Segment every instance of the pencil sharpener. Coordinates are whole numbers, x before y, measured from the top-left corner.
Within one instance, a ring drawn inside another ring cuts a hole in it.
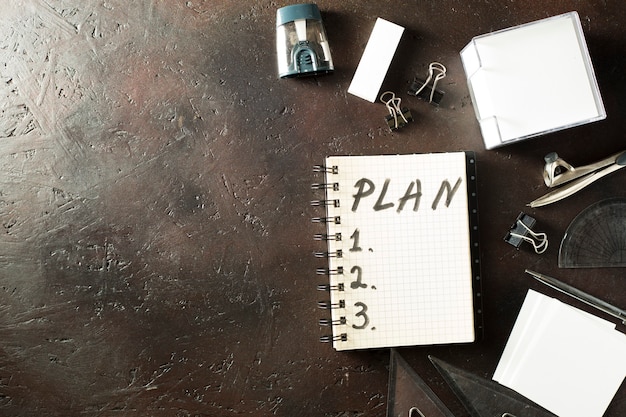
[[[277,10],[277,35],[276,39],[277,49],[278,73],[280,78],[290,78],[325,74],[334,72],[334,67],[326,34],[319,9],[316,4],[299,4],[283,7]]]

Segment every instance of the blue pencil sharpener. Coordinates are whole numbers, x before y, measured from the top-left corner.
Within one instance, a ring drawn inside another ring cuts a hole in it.
[[[289,78],[333,73],[334,69],[329,46],[319,9],[316,4],[298,4],[284,7],[277,10],[277,50],[278,72],[280,78]]]

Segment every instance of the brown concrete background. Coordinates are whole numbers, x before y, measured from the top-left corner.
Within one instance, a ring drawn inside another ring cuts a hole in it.
[[[468,416],[426,358],[429,354],[490,379],[528,287],[556,296],[523,273],[525,267],[551,274],[625,308],[623,269],[558,270],[558,245],[567,226],[579,211],[602,198],[626,195],[622,172],[562,202],[539,210],[524,206],[545,191],[541,175],[544,154],[554,150],[574,165],[589,163],[624,149],[626,11],[621,1],[319,1],[337,70],[330,76],[293,80],[276,79],[275,13],[286,1],[243,1],[4,0],[0,20],[0,331],[0,414],[10,416],[145,416],[384,416],[387,404],[388,350],[339,353],[317,340],[325,331],[319,328],[315,269],[322,265],[311,254],[321,246],[311,238],[320,228],[309,220],[321,213],[311,206],[312,166],[331,154],[370,154],[472,150],[477,151],[486,336],[473,346],[414,347],[400,352],[458,417]],[[493,151],[484,150],[458,54],[473,36],[573,10],[579,11],[609,118]],[[384,123],[385,107],[347,95],[347,89],[377,16],[407,27],[384,87],[400,93],[416,121],[398,133],[390,133]],[[550,249],[542,256],[506,245],[502,237],[522,209],[534,217],[550,238]],[[424,74],[432,60],[446,64],[449,74],[440,86],[447,93],[438,109],[403,94],[414,76]],[[626,390],[621,388],[605,416],[616,417],[626,414]]]

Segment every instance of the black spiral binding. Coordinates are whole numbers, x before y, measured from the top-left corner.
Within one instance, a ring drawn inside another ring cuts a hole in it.
[[[339,170],[338,166],[332,166],[316,165],[312,168],[314,173],[323,173],[326,177],[326,182],[312,184],[312,189],[317,191],[322,190],[326,193],[328,190],[339,191],[339,183],[328,181],[328,176],[338,174]],[[341,292],[345,290],[343,282],[333,286],[328,282],[331,275],[343,275],[344,272],[343,267],[340,266],[335,269],[324,267],[317,268],[316,274],[325,277],[326,282],[317,286],[318,291],[329,293],[335,291]],[[340,300],[334,303],[329,300],[318,301],[318,307],[323,310],[340,309],[345,308],[345,300]],[[319,320],[319,325],[323,327],[346,326],[346,317],[341,317],[338,319],[323,318]],[[311,205],[315,207],[340,207],[340,200],[336,199],[317,199],[311,201]],[[326,242],[331,241],[342,241],[342,237],[341,233],[319,233],[314,235],[314,240]],[[333,332],[329,335],[324,335],[319,338],[320,342],[326,343],[330,343],[338,341],[347,341],[348,336],[347,333],[336,334]],[[316,217],[312,218],[312,222],[326,225],[331,224],[341,224],[341,218],[338,216],[328,216],[326,217]],[[316,258],[340,258],[344,255],[340,249],[335,251],[318,251],[313,253]]]

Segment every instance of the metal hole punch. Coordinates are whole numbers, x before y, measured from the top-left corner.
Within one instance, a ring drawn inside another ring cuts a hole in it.
[[[410,122],[414,120],[408,108],[404,107],[400,108],[401,99],[395,96],[395,92],[387,91],[382,93],[379,100],[384,103],[388,109],[389,115],[386,116],[385,119],[390,129],[393,131],[403,127]],[[385,100],[386,96],[390,96],[389,100]]]
[[[547,233],[537,233],[532,230],[536,222],[534,218],[522,212],[521,212],[505,237],[504,240],[518,249],[524,241],[525,242],[529,243],[537,254],[542,254],[547,250],[548,246]]]
[[[538,207],[550,204],[561,200],[577,192],[601,178],[626,166],[626,151],[622,151],[609,157],[594,163],[576,168],[558,156],[556,152],[550,153],[544,157],[545,162],[543,174],[545,184],[549,187],[560,187],[527,204],[531,207]]]
[[[445,78],[447,70],[444,65],[438,62],[433,62],[429,64],[428,76],[425,81],[417,78],[415,78],[408,91],[408,94],[426,100],[431,104],[438,106],[443,98],[444,92],[440,90],[437,90],[437,84],[441,79]],[[432,80],[432,86],[429,86]]]

